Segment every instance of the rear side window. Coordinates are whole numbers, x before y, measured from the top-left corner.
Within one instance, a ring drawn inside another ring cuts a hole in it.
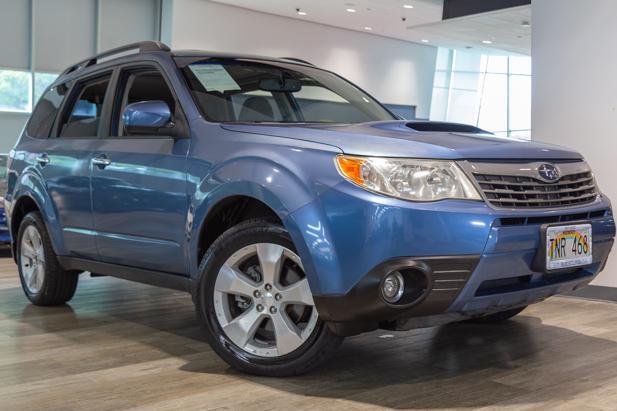
[[[59,137],[92,137],[97,136],[106,95],[110,80],[110,76],[105,76],[77,85],[77,97],[67,109],[64,122],[60,126]]]
[[[40,138],[48,138],[61,105],[66,95],[67,89],[66,85],[59,85],[50,89],[42,96],[33,113],[27,127],[27,134],[33,137]]]

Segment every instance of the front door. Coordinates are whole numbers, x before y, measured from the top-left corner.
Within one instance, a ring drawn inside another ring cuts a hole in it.
[[[186,187],[186,170],[189,139],[157,135],[131,135],[124,131],[121,114],[128,104],[141,101],[163,100],[168,104],[172,112],[181,115],[167,81],[157,69],[152,67],[138,67],[122,70],[118,78],[114,111],[111,117],[110,135],[100,139],[92,154],[92,203],[94,224],[97,232],[97,244],[100,260],[104,262],[179,274],[186,274],[184,248],[188,202]]]

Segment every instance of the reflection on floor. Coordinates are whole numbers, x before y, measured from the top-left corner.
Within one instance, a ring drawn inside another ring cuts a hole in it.
[[[42,309],[28,304],[19,287],[15,264],[6,256],[0,259],[0,410],[78,409],[115,410],[137,407],[163,409],[366,409],[378,408],[415,409],[470,408],[531,409],[614,409],[617,402],[617,305],[569,298],[555,298],[526,310],[520,317],[504,325],[492,326],[457,324],[402,333],[375,332],[346,340],[336,357],[320,370],[303,377],[283,379],[248,377],[229,369],[209,348],[196,321],[190,298],[184,294],[109,278],[82,278],[77,295],[68,306]]]

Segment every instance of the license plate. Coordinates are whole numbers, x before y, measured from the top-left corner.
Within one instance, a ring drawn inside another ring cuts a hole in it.
[[[546,270],[553,270],[588,265],[592,263],[592,229],[591,224],[578,224],[580,225],[560,226],[551,226],[546,228]]]

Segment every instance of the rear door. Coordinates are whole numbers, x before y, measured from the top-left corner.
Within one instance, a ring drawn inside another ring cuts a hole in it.
[[[188,199],[186,191],[186,172],[189,143],[188,135],[182,130],[187,130],[182,111],[166,78],[157,66],[149,63],[122,67],[119,72],[109,135],[101,138],[92,154],[92,205],[100,261],[172,273],[186,274],[183,246],[185,239]],[[169,129],[169,135],[129,135],[124,130],[121,114],[127,105],[135,102],[162,100],[169,105],[174,116],[175,126]]]
[[[55,108],[62,94],[67,94],[70,85],[59,85],[48,91],[38,105],[26,132],[43,137],[43,133],[48,132],[48,138],[44,141],[30,138],[22,139],[22,147],[30,152],[36,167],[43,178],[57,214],[58,220],[67,254],[77,257],[94,258],[98,257],[91,210],[90,173],[90,160],[92,151],[96,145],[101,124],[106,115],[105,110],[105,103],[109,95],[112,72],[108,71],[91,75],[72,84],[58,116],[53,121]],[[39,124],[48,124],[51,119],[53,123],[53,129],[37,129]],[[45,120],[40,123],[35,118],[40,115]]]

